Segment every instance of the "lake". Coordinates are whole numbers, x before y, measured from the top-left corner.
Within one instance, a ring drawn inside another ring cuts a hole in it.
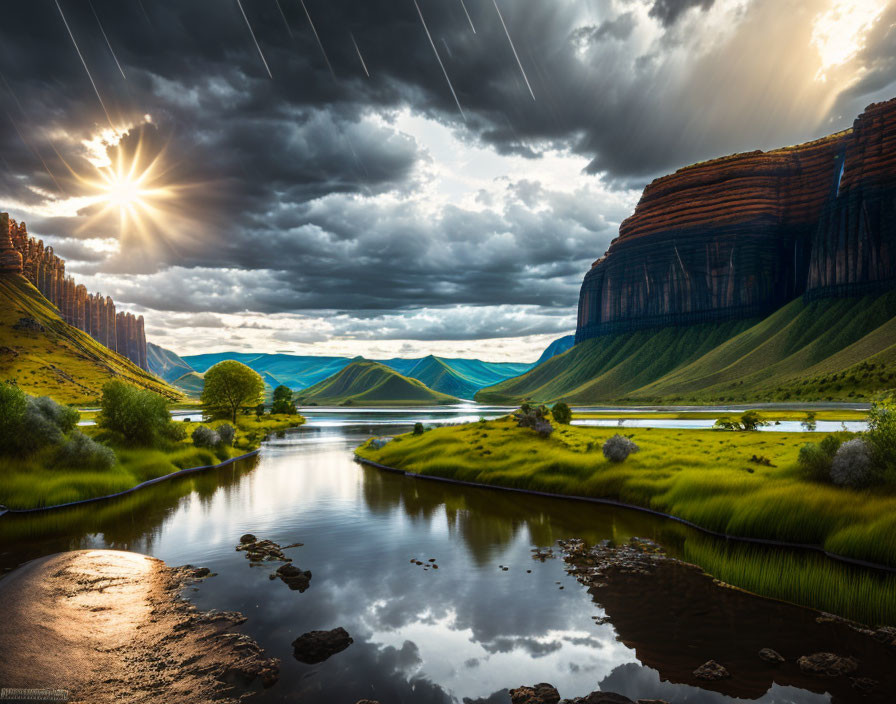
[[[279,683],[256,698],[261,702],[352,702],[367,697],[384,702],[509,702],[506,688],[543,681],[553,683],[564,697],[581,696],[599,688],[636,697],[702,704],[748,701],[797,704],[850,701],[830,683],[774,672],[755,656],[755,643],[796,654],[847,645],[882,681],[888,676],[878,651],[860,638],[815,625],[816,612],[712,586],[711,580],[695,573],[630,582],[608,590],[601,606],[565,569],[562,559],[534,560],[531,551],[570,537],[621,542],[635,535],[656,540],[672,555],[686,555],[689,541],[707,542],[707,537],[682,526],[632,510],[416,480],[355,464],[352,449],[368,437],[407,431],[414,422],[455,422],[502,415],[507,409],[472,406],[468,408],[392,409],[307,409],[308,424],[266,443],[259,456],[225,469],[169,482],[119,500],[40,515],[0,517],[0,567],[7,570],[36,557],[69,549],[117,548],[155,555],[172,565],[208,566],[216,575],[187,594],[201,608],[239,610],[250,620],[242,627],[283,664]],[[302,594],[269,577],[279,563],[253,567],[235,547],[244,532],[285,545],[304,543],[287,551],[296,566],[313,572],[310,588]],[[305,631],[343,626],[355,640],[349,648],[318,665],[305,665],[292,658],[290,643]],[[688,673],[711,657],[734,663],[730,682],[702,684]]]

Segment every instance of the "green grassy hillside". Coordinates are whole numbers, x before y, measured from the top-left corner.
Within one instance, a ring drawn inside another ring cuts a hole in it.
[[[204,387],[204,376],[195,371],[191,371],[176,379],[172,384],[182,390],[188,396],[192,398],[199,398]]]
[[[297,394],[296,398],[300,404],[339,405],[423,405],[452,403],[458,401],[455,397],[432,390],[418,380],[406,377],[379,363],[359,358],[332,376]]]
[[[26,392],[33,395],[47,395],[62,403],[93,404],[98,401],[102,386],[109,380],[117,378],[160,394],[172,400],[180,400],[183,394],[152,374],[139,368],[126,358],[108,349],[83,332],[65,323],[60,317],[57,308],[21,275],[0,275],[0,379],[13,381]]]
[[[430,355],[418,361],[409,371],[403,373],[407,376],[418,380],[434,390],[464,399],[472,399],[479,389],[518,375],[528,370],[530,365],[526,364],[481,362],[480,360],[448,359]],[[389,362],[383,362],[387,366],[394,368]]]
[[[194,369],[178,355],[176,353],[149,342],[147,344],[147,361],[150,371],[169,383],[174,383],[178,378],[190,372]]]
[[[621,401],[638,403],[803,400],[861,400],[896,384],[896,292],[857,298],[819,300],[808,304],[798,298],[764,319],[637,331],[587,340],[519,377],[480,391],[476,397],[478,401],[512,403],[523,400],[546,401],[561,399],[578,403]]]

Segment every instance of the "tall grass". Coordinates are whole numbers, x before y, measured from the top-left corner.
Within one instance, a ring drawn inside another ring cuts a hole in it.
[[[720,580],[761,595],[787,601],[833,613],[870,625],[896,625],[896,579],[891,575],[850,567],[814,554],[748,546],[720,547],[718,541],[692,537],[684,542],[682,558],[697,565]]]

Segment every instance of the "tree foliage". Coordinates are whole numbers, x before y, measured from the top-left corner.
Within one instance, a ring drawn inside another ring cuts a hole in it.
[[[572,413],[567,403],[561,401],[554,404],[552,411],[552,418],[558,423],[566,425],[570,424],[572,417]]]
[[[148,446],[155,445],[165,432],[170,422],[170,416],[165,398],[150,391],[139,388],[118,380],[107,382],[102,391],[101,410],[96,422],[101,428],[120,434],[128,444]]]
[[[296,406],[293,400],[293,391],[284,385],[280,385],[274,390],[271,414],[283,414],[292,415],[297,412]]]
[[[204,386],[201,396],[201,400],[204,412],[210,417],[229,418],[235,425],[237,413],[241,406],[250,406],[261,403],[264,391],[264,383],[262,377],[248,366],[232,360],[226,360],[213,365],[204,375]]]

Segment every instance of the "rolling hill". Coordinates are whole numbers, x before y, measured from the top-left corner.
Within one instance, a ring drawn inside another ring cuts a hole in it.
[[[432,390],[418,380],[407,377],[380,363],[361,358],[357,358],[337,373],[297,394],[297,401],[304,405],[429,405],[455,403],[458,399],[452,396]]]
[[[14,380],[27,394],[47,395],[62,403],[91,404],[98,402],[103,384],[116,378],[160,394],[172,400],[182,399],[182,393],[148,372],[141,369],[128,359],[110,350],[82,331],[69,325],[62,320],[56,307],[39,292],[23,275],[4,274],[0,276],[0,380]]]
[[[193,370],[191,366],[183,360],[180,356],[173,352],[147,341],[147,362],[150,371],[169,383],[173,383],[179,378]]]
[[[431,355],[420,360],[408,371],[403,373],[407,376],[418,380],[434,390],[464,399],[472,399],[478,390],[523,373],[529,369],[531,365],[527,364],[501,363],[490,363],[477,360],[441,358]]]
[[[188,396],[195,399],[199,398],[204,387],[204,379],[202,374],[194,371],[191,371],[184,374],[173,382],[173,385],[182,390]]]
[[[588,339],[517,378],[479,391],[476,400],[494,403],[517,403],[523,400],[550,401],[561,399],[577,403],[624,401],[636,403],[789,400],[859,400],[896,385],[896,290],[874,296],[817,300],[809,303],[797,298],[765,318],[643,330]]]

